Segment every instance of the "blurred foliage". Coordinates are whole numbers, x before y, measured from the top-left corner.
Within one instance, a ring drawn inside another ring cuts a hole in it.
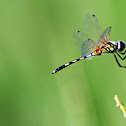
[[[75,46],[73,39],[73,33],[78,30],[84,31],[83,22],[85,15],[89,13],[94,13],[97,17],[102,28],[104,31],[108,26],[112,26],[111,36],[111,40],[122,40],[126,41],[125,30],[126,23],[125,8],[126,1],[122,0],[119,1],[115,0],[72,0],[67,0],[61,1],[57,0],[53,1],[49,0],[11,0],[13,1],[5,0],[1,0],[0,3],[0,74],[0,111],[1,115],[0,122],[0,126],[85,126],[103,126],[110,125],[119,126],[117,125],[125,126],[125,120],[121,112],[117,110],[115,106],[114,95],[117,94],[123,99],[125,99],[126,85],[125,86],[126,76],[125,78],[126,69],[120,68],[117,65],[113,55],[101,56],[88,61],[86,60],[81,61],[65,69],[54,75],[51,74],[55,68],[71,60],[81,57],[80,53]],[[122,64],[126,64],[124,60]]]

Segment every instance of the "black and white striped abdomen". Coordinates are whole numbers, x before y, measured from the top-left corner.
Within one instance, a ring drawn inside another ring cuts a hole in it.
[[[53,74],[56,73],[66,67],[72,64],[84,59],[85,58],[87,57],[85,56],[86,57],[81,57],[81,58],[71,61],[59,67],[55,70],[51,73]]]
[[[77,62],[86,58],[88,58],[95,55],[93,54],[95,53],[92,53],[88,55],[80,58],[67,63],[59,67],[51,73],[54,74],[66,67],[72,64]]]

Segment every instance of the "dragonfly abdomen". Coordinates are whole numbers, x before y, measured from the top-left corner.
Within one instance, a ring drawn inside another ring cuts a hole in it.
[[[88,56],[89,57],[85,56],[80,58],[79,58],[75,60],[69,62],[59,67],[52,72],[52,74],[54,74],[66,67],[72,64],[84,59],[90,57]]]

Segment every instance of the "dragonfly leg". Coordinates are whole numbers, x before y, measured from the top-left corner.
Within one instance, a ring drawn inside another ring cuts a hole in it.
[[[126,49],[125,52],[122,53],[121,51],[122,56],[123,55],[126,53]]]
[[[116,52],[117,54],[120,58],[120,59],[124,60],[126,57],[125,55],[123,59],[118,52]],[[122,54],[122,53],[121,52],[121,54]]]
[[[118,65],[120,66],[118,67],[126,68],[126,66],[122,66],[119,62],[114,52],[114,56]]]

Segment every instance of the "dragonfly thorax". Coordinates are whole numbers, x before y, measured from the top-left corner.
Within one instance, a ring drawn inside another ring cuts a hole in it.
[[[116,48],[115,42],[113,41],[107,41],[109,42],[104,42],[101,47],[102,54],[103,53],[111,53],[115,52]]]
[[[124,50],[126,45],[124,44],[126,43],[120,40],[117,42],[116,49],[117,47],[118,51],[123,51]]]

